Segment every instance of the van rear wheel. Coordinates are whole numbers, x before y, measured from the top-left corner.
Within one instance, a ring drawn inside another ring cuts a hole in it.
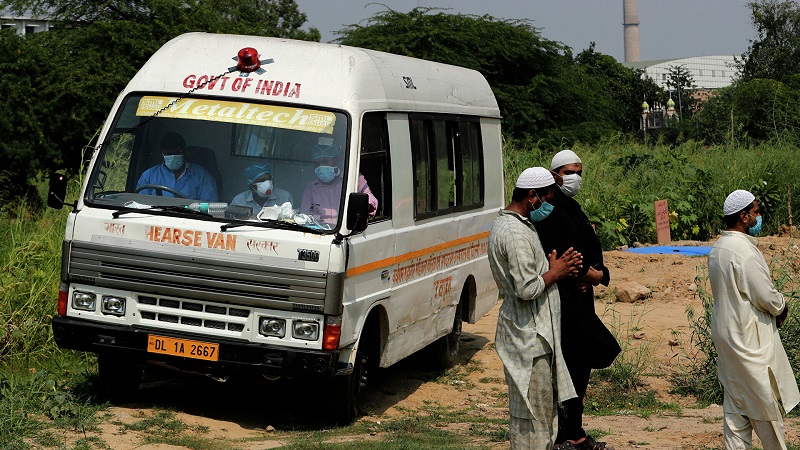
[[[450,333],[440,338],[429,346],[429,354],[433,368],[440,370],[445,370],[451,368],[457,363],[460,346],[459,341],[462,330],[462,305],[460,301],[457,307],[453,323],[453,327]]]

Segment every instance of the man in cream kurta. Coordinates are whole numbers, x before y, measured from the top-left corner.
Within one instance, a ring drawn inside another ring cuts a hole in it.
[[[727,449],[749,449],[752,445],[752,431],[756,431],[764,449],[785,449],[783,422],[783,416],[798,404],[800,396],[793,372],[779,336],[778,329],[787,313],[787,306],[783,295],[775,289],[768,266],[757,246],[754,236],[760,230],[761,218],[758,203],[752,194],[746,191],[739,190],[731,193],[725,201],[724,210],[727,228],[712,249],[709,259],[709,275],[714,301],[711,329],[713,341],[718,354],[718,375],[724,390],[724,440]]]
[[[493,275],[504,299],[499,313],[496,335],[496,349],[503,363],[509,392],[510,420],[510,437],[512,449],[552,449],[557,429],[556,401],[577,397],[560,349],[560,301],[556,281],[574,274],[581,263],[581,256],[570,248],[558,259],[555,254],[545,255],[531,220],[542,216],[548,200],[552,199],[556,181],[545,168],[531,168],[525,170],[518,179],[511,203],[499,213],[490,233],[488,256]]]

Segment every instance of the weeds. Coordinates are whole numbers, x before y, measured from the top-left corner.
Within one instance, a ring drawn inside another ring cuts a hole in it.
[[[610,367],[593,371],[592,376],[594,381],[590,383],[584,403],[585,413],[594,415],[629,414],[647,417],[654,413],[666,410],[676,410],[677,406],[663,403],[656,398],[655,391],[641,388],[645,385],[642,378],[650,372],[654,362],[652,345],[647,341],[634,338],[634,334],[642,328],[642,320],[647,312],[646,302],[641,308],[634,306],[625,320],[616,309],[607,305],[603,317],[620,345],[621,351]]]
[[[642,320],[647,311],[646,302],[641,309],[633,308],[627,320],[623,320],[619,312],[614,308],[607,305],[603,317],[608,324],[612,333],[621,347],[621,351],[610,367],[594,371],[596,377],[606,380],[621,391],[631,391],[642,385],[642,377],[653,364],[653,350],[651,344],[643,340],[636,340],[633,336],[635,332],[640,330]]]
[[[673,392],[683,395],[691,395],[696,397],[701,403],[706,404],[714,403],[721,404],[723,391],[717,376],[717,354],[711,337],[711,320],[713,309],[713,300],[708,283],[707,267],[703,266],[698,266],[698,274],[695,278],[696,294],[701,300],[702,308],[698,316],[690,305],[686,311],[691,332],[689,346],[682,346],[682,352],[678,357],[676,365],[677,372],[670,377],[673,385]]]

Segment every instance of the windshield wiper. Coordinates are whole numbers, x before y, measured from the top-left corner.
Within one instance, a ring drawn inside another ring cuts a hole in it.
[[[214,217],[210,214],[205,212],[189,209],[181,206],[171,205],[154,205],[146,208],[136,208],[124,206],[112,214],[112,218],[118,218],[122,215],[129,213],[140,212],[152,212],[165,211],[197,216],[210,217]]]
[[[308,232],[316,234],[322,234],[325,230],[307,227],[293,222],[288,222],[280,220],[266,220],[268,221],[250,222],[234,222],[221,225],[220,230],[223,232],[227,231],[231,229],[246,226],[256,226],[270,228],[275,228],[296,231]]]

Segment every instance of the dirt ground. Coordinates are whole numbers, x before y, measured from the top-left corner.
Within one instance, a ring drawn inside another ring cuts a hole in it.
[[[605,252],[605,261],[611,272],[611,286],[596,291],[596,310],[609,323],[613,312],[623,322],[637,323],[635,345],[647,345],[652,349],[653,363],[645,382],[656,391],[660,399],[683,406],[679,411],[645,418],[621,413],[611,416],[585,416],[585,428],[606,433],[602,438],[616,449],[685,449],[724,448],[722,441],[721,406],[713,405],[699,409],[693,399],[671,395],[668,375],[675,370],[676,355],[688,341],[690,332],[685,310],[689,306],[702,310],[694,282],[699,266],[706,264],[707,258],[676,255],[644,255],[618,251]],[[286,404],[305,404],[314,409],[319,407],[319,401],[275,387],[257,394],[232,386],[182,380],[144,383],[139,401],[126,407],[112,407],[100,433],[102,439],[113,449],[172,449],[185,448],[165,445],[142,445],[143,432],[130,431],[122,432],[119,424],[135,422],[159,409],[175,411],[178,418],[192,429],[207,430],[201,436],[250,450],[259,450],[279,447],[291,440],[281,431],[307,428],[308,411],[299,406],[286,410]],[[502,367],[493,345],[498,308],[496,307],[475,325],[465,324],[461,344],[462,366],[451,377],[439,377],[419,368],[420,360],[412,358],[387,370],[378,386],[372,387],[368,394],[368,414],[358,420],[368,424],[399,417],[406,417],[439,407],[449,410],[476,410],[488,417],[506,418],[507,408]],[[614,286],[628,280],[649,287],[651,294],[647,301],[630,304],[615,301]],[[789,237],[761,237],[758,244],[768,259],[794,246]],[[800,446],[800,419],[787,419],[787,441]],[[507,443],[491,443],[485,438],[476,438],[475,442],[498,448],[509,448]]]

